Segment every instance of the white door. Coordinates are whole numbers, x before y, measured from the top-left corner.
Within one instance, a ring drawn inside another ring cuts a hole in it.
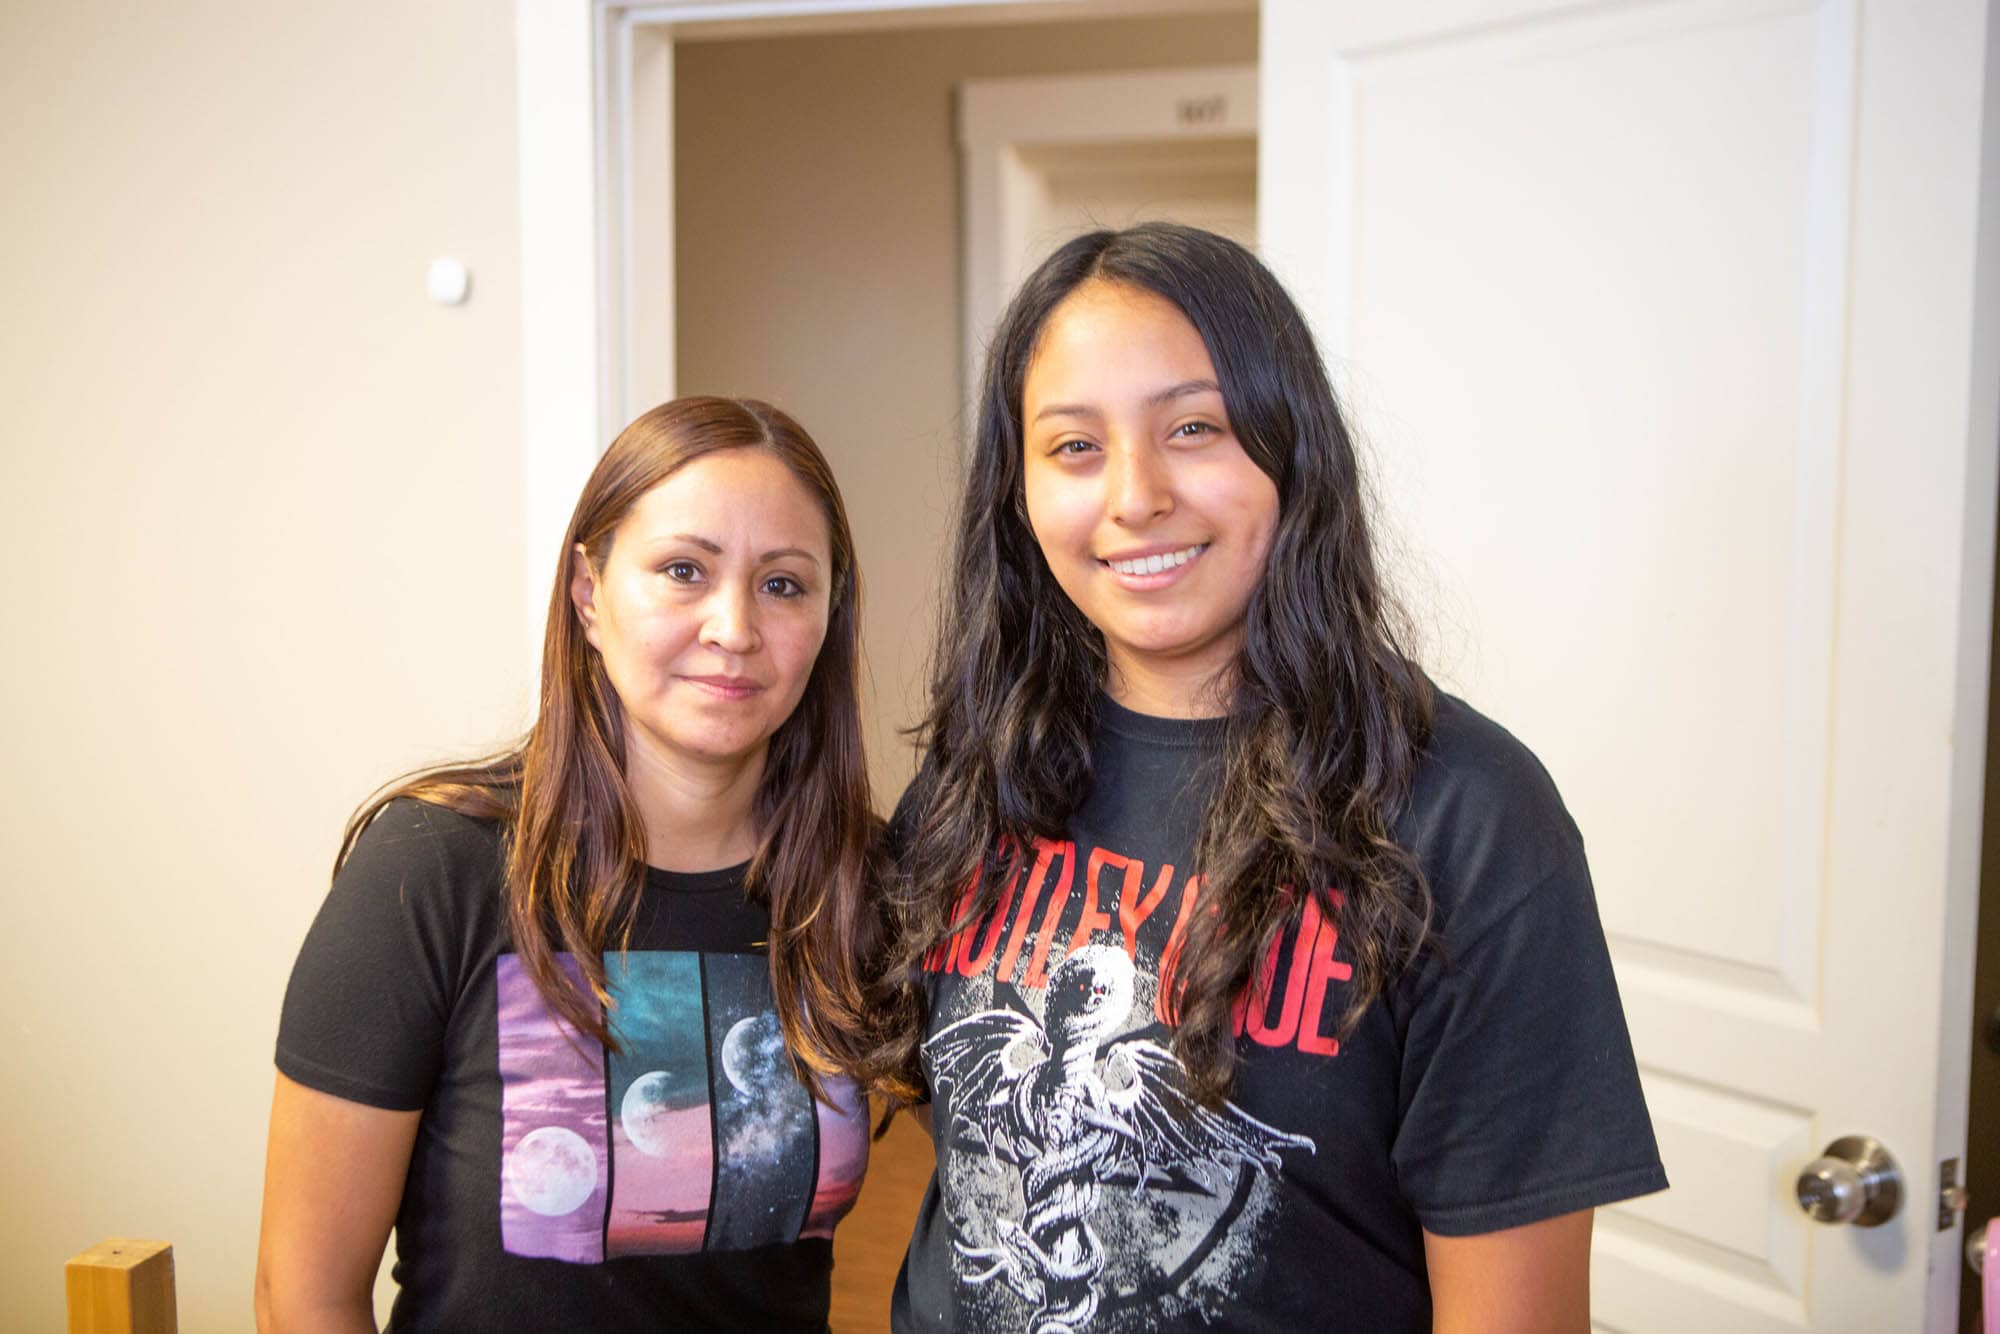
[[[2000,335],[1994,279],[1991,132],[1981,137],[1991,18],[1982,0],[1598,0],[1264,0],[1259,229],[1267,256],[1304,298],[1375,457],[1407,592],[1428,630],[1441,677],[1520,734],[1549,764],[1586,836],[1672,1191],[1600,1214],[1593,1280],[1599,1326],[1630,1331],[1943,1330],[1953,1327],[1959,1226],[1939,1209],[1942,1160],[1962,1158],[1993,539]],[[1907,1197],[1892,1222],[1871,1230],[1809,1222],[1793,1197],[1798,1172],[1837,1135],[1874,1135],[1901,1160]]]

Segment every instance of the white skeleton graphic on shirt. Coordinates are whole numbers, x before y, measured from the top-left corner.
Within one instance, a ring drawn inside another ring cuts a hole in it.
[[[1086,1327],[1099,1308],[1098,1278],[1105,1268],[1105,1253],[1091,1222],[1103,1184],[1126,1181],[1140,1195],[1154,1182],[1191,1181],[1218,1197],[1245,1172],[1276,1172],[1282,1149],[1316,1150],[1311,1139],[1275,1130],[1229,1103],[1218,1113],[1202,1108],[1185,1093],[1179,1062],[1159,1043],[1136,1037],[1108,1040],[1131,1015],[1135,986],[1133,964],[1121,948],[1089,945],[1065,959],[1049,976],[1043,1025],[1016,1010],[988,1009],[947,1026],[924,1043],[935,1094],[948,1102],[958,1130],[1019,1171],[1023,1204],[1021,1220],[993,1217],[991,1244],[953,1243],[960,1256],[983,1266],[965,1279],[976,1286],[1000,1278],[1035,1310],[1032,1334],[1063,1334]]]

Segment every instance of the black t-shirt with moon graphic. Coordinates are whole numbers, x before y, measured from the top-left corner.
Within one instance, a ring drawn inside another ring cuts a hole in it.
[[[615,1051],[581,1037],[555,1019],[507,941],[498,826],[408,799],[392,802],[365,831],[312,926],[290,980],[277,1040],[277,1068],[300,1084],[374,1107],[422,1112],[396,1229],[394,1330],[746,1329],[823,1332],[827,1321],[832,1230],[857,1197],[868,1154],[866,1106],[851,1085],[837,1084],[836,1109],[814,1101],[791,1071],[773,1004],[765,949],[769,914],[743,895],[743,868],[683,875],[650,868],[627,948],[606,954]]]
[[[1353,957],[1333,916],[1312,900],[1265,952],[1251,996],[1237,1002],[1238,1070],[1230,1100],[1215,1110],[1193,1104],[1172,1049],[1172,975],[1204,882],[1189,856],[1219,772],[1222,721],[1147,718],[1100,699],[1090,789],[1060,839],[1037,839],[987,911],[933,947],[923,961],[929,1011],[922,1051],[938,1162],[894,1297],[891,1326],[900,1334],[1075,1329],[1101,1334],[1209,1330],[1422,1334],[1432,1326],[1423,1232],[1455,1236],[1498,1231],[1665,1187],[1578,832],[1541,765],[1515,739],[1457,699],[1440,694],[1435,729],[1394,834],[1420,861],[1435,896],[1439,945],[1340,1036]]]

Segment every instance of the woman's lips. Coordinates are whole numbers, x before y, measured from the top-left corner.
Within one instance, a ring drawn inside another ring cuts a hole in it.
[[[1101,558],[1099,563],[1125,588],[1141,591],[1161,588],[1172,584],[1185,575],[1208,549],[1207,542],[1133,552],[1124,552]]]
[[[683,676],[684,681],[721,699],[738,700],[750,697],[763,689],[761,684],[749,678],[717,675]]]

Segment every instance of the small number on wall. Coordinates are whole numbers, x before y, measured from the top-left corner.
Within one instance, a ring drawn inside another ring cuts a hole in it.
[[[1197,127],[1217,125],[1225,121],[1227,114],[1227,98],[1221,94],[1207,97],[1183,99],[1176,102],[1177,121],[1184,127]]]

